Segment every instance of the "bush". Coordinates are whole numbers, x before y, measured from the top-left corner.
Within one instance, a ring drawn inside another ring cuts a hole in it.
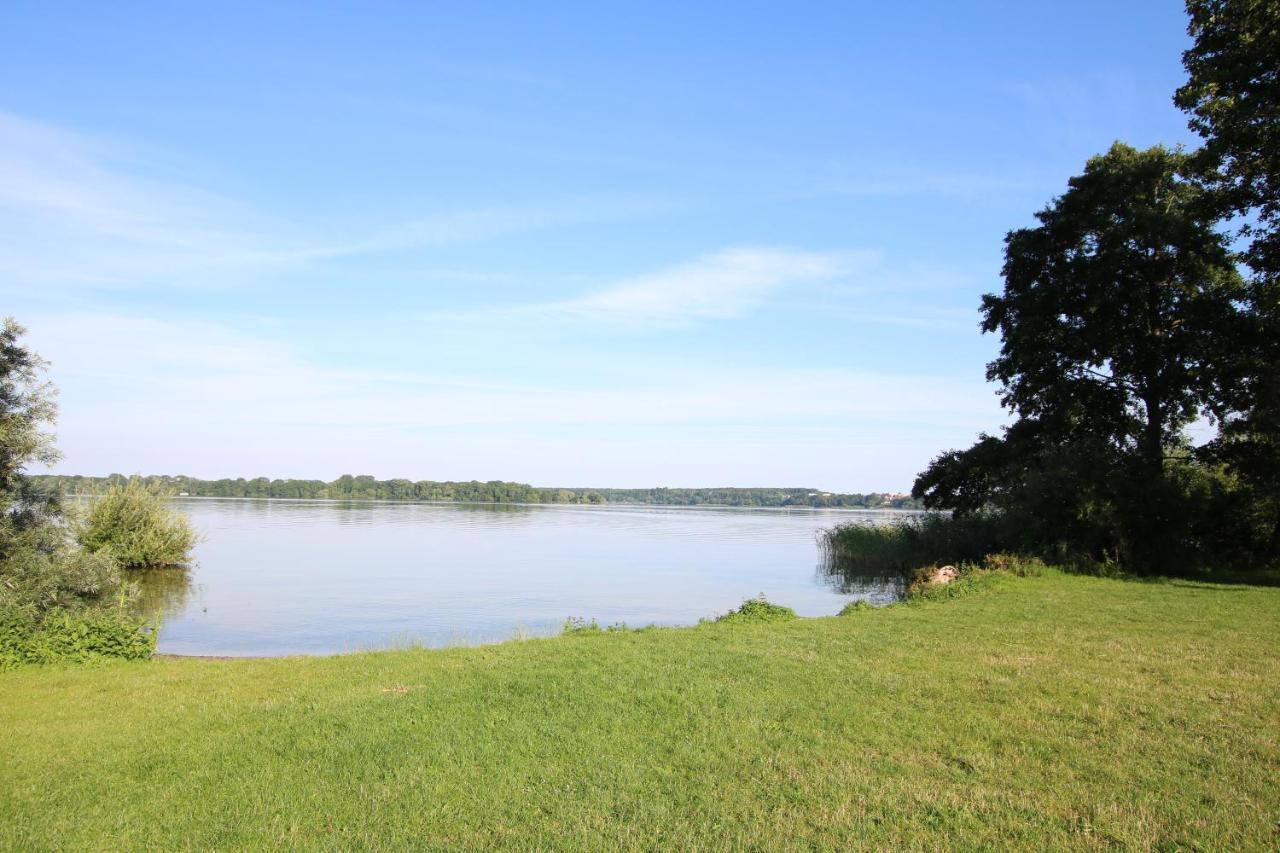
[[[6,516],[0,522],[0,610],[20,609],[38,620],[45,611],[64,608],[74,610],[92,606],[98,602],[115,600],[123,592],[128,592],[127,585],[123,583],[115,560],[108,553],[90,554],[75,546],[64,524],[49,522],[21,529]]]
[[[958,575],[955,579],[945,583],[936,583],[931,580],[936,568],[930,567],[917,570],[914,574],[903,602],[909,604],[930,601],[939,601],[959,598],[987,589],[997,583],[1002,578],[1008,576],[1008,572],[971,564],[957,565]]]
[[[51,611],[39,620],[18,608],[10,607],[0,611],[0,670],[27,664],[46,664],[58,662],[86,662],[110,658],[123,659],[144,659],[150,657],[155,650],[156,632],[147,628],[143,621],[121,609],[90,610],[74,612],[60,609]]]
[[[1049,567],[1038,557],[1006,553],[993,553],[985,556],[983,560],[983,568],[998,572],[1004,572],[1021,577],[1039,577],[1049,571]]]
[[[922,567],[911,573],[905,601],[945,600],[958,598],[989,587],[1010,576],[1023,577],[1040,577],[1054,571],[1038,557],[1006,553],[995,553],[985,556],[980,564],[965,562],[954,567],[957,572],[955,579],[945,583],[934,582],[937,566]]]
[[[614,623],[602,628],[597,620],[593,619],[589,621],[581,617],[569,617],[564,624],[562,633],[568,635],[587,635],[605,633],[624,632],[629,630],[625,623]]]
[[[155,636],[131,610],[137,589],[122,578],[116,561],[106,549],[93,554],[75,544],[65,523],[49,520],[25,526],[14,523],[12,515],[0,516],[0,670],[25,664],[84,661],[111,657],[144,658],[154,651]]]
[[[841,610],[838,615],[841,616],[848,616],[871,611],[876,608],[864,599],[847,603]]]
[[[735,624],[750,623],[767,623],[792,620],[797,618],[795,611],[790,608],[768,602],[762,594],[755,598],[745,600],[739,608],[731,611],[717,618],[714,622]]]
[[[603,632],[598,622],[594,619],[589,621],[582,617],[568,617],[565,622],[561,633],[568,635],[576,635],[597,634]]]
[[[79,542],[91,553],[107,551],[125,568],[150,568],[182,565],[189,562],[191,550],[199,539],[186,516],[176,513],[167,506],[163,497],[149,490],[136,478],[123,487],[113,487],[102,497],[93,502],[78,532]]]

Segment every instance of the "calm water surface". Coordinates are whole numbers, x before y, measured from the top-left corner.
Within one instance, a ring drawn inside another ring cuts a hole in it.
[[[180,498],[173,501],[205,535],[190,570],[150,573],[143,586],[148,606],[163,616],[158,649],[165,653],[229,655],[322,654],[414,643],[432,646],[477,643],[557,632],[569,616],[634,626],[689,624],[734,608],[744,599],[761,593],[805,616],[832,615],[853,598],[888,601],[900,591],[890,580],[835,577],[824,565],[816,533],[841,522],[881,523],[902,513],[828,510],[757,510],[612,506],[521,506]]]

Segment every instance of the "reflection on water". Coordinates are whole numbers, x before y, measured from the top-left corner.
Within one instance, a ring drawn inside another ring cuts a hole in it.
[[[883,523],[901,515],[890,511],[774,510],[608,506],[429,504],[280,500],[181,498],[173,500],[204,535],[190,570],[149,573],[145,579],[146,606],[163,616],[158,648],[168,653],[251,655],[336,652],[384,646],[410,638],[425,645],[476,643],[556,632],[570,616],[635,626],[688,624],[725,611],[760,593],[807,616],[836,614],[850,599],[891,600],[900,590],[900,581],[832,570],[818,543],[818,532],[840,523]]]
[[[888,572],[881,569],[867,567],[847,557],[841,557],[826,552],[818,570],[821,579],[841,595],[847,595],[854,599],[864,599],[877,604],[886,604],[900,599],[905,593],[908,585],[906,575],[900,572]]]
[[[192,581],[190,570],[186,568],[171,567],[167,568],[144,570],[129,570],[127,577],[136,584],[139,594],[134,606],[141,615],[150,622],[161,624],[171,617],[179,615],[189,607],[196,588]]]

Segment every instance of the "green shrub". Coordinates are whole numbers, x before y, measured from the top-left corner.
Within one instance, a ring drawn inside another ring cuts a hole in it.
[[[739,608],[731,611],[717,618],[714,622],[735,624],[748,623],[765,623],[785,621],[796,619],[797,615],[793,609],[768,602],[762,594],[755,598],[745,600]]]
[[[105,601],[115,601],[122,593],[129,594],[128,585],[123,582],[116,561],[107,553],[90,554],[75,545],[63,524],[50,522],[25,528],[18,527],[7,517],[0,517],[0,610],[15,608],[28,612],[36,620],[46,611],[58,609],[78,610]]]
[[[26,664],[46,664],[60,662],[85,662],[104,659],[144,659],[150,657],[155,648],[156,633],[140,619],[120,609],[87,610],[75,612],[60,609],[51,611],[39,621],[28,612],[12,607],[0,611],[0,669],[7,669]]]
[[[34,621],[30,614],[16,607],[0,608],[0,670],[8,669],[26,662],[31,644],[31,638],[34,631]]]
[[[841,610],[838,615],[843,616],[849,616],[870,611],[876,608],[864,599],[847,603]]]
[[[171,510],[162,496],[150,491],[139,480],[133,479],[124,487],[114,487],[92,504],[78,531],[78,540],[90,553],[107,551],[125,568],[150,568],[182,565],[189,562],[191,550],[199,539],[187,517]]]
[[[1008,573],[1022,577],[1036,577],[1043,576],[1050,568],[1038,557],[1006,553],[993,553],[985,556],[983,560],[983,567],[988,570]]]
[[[625,623],[614,623],[602,628],[595,618],[589,621],[581,617],[569,617],[564,624],[562,633],[568,635],[587,635],[605,633],[625,632],[629,630]]]

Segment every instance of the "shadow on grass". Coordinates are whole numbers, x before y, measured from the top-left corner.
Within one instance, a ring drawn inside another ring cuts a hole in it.
[[[909,579],[921,569],[948,564],[978,566],[995,561],[1009,563],[1012,569],[1019,563],[1038,558],[1068,573],[1113,578],[1145,583],[1181,583],[1216,588],[1239,586],[1280,586],[1280,566],[1246,570],[1233,567],[1166,567],[1158,574],[1140,574],[1126,571],[1115,564],[1073,558],[1063,553],[1035,553],[1016,547],[1017,536],[996,514],[958,517],[935,512],[885,525],[844,524],[820,534],[824,555],[822,571],[828,582],[844,593],[864,593],[898,587],[904,592]]]
[[[1124,577],[1139,582],[1167,583],[1186,588],[1215,589],[1221,591],[1245,591],[1251,587],[1280,587],[1280,569],[1271,568],[1252,572],[1230,571],[1215,572],[1191,571],[1181,573],[1177,572],[1156,576],[1134,575]]]

